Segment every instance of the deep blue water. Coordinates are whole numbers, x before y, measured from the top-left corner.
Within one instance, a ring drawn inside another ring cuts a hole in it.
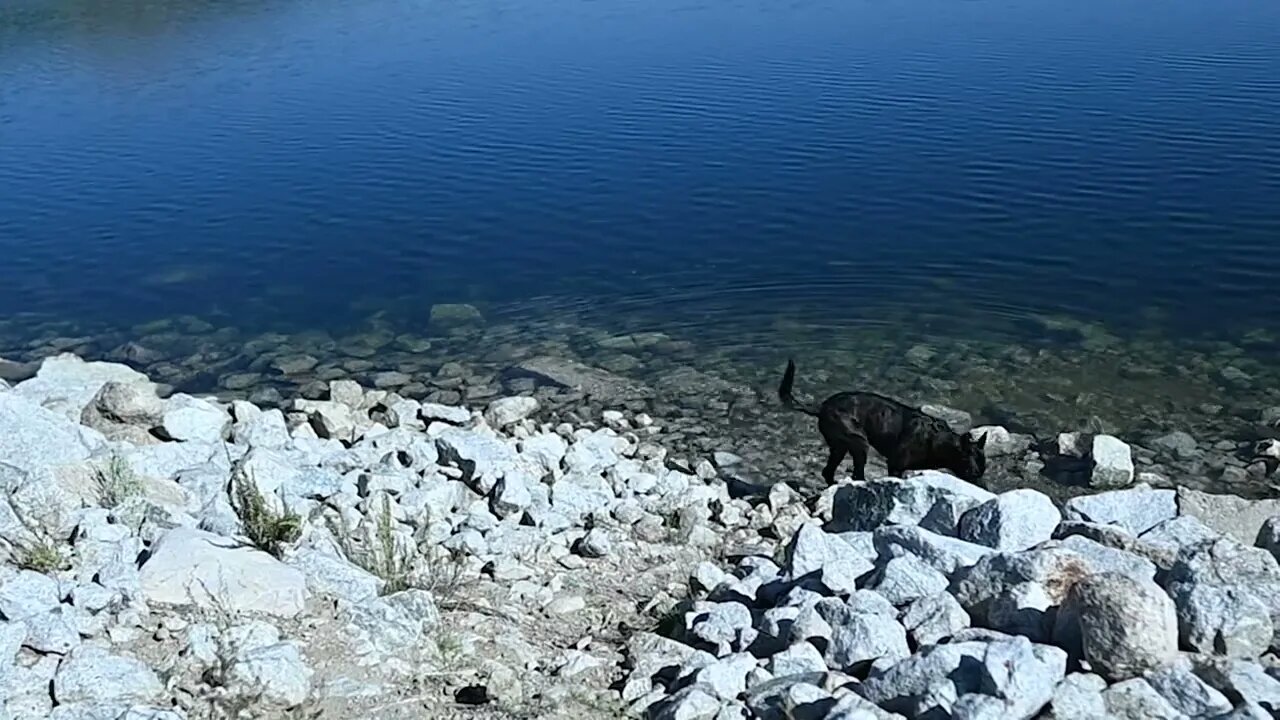
[[[324,328],[384,307],[412,324],[435,302],[476,301],[507,311],[566,307],[709,329],[781,312],[834,324],[871,322],[883,309],[965,317],[966,326],[998,333],[1034,312],[1077,315],[1123,324],[1162,318],[1172,332],[1280,326],[1274,303],[1280,268],[1280,5],[1272,0],[899,0],[727,1],[281,0],[11,0],[0,5],[0,316],[24,313],[120,325],[181,313],[231,313],[248,323]]]

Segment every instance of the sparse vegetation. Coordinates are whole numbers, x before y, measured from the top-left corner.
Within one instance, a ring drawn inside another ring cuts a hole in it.
[[[233,463],[232,488],[235,509],[241,520],[245,535],[254,546],[279,558],[285,547],[298,540],[301,534],[302,524],[300,516],[286,509],[281,514],[269,506],[257,486],[243,469],[242,465]]]
[[[113,508],[117,507],[127,500],[142,494],[142,483],[127,461],[116,454],[112,454],[104,467],[95,470],[95,477],[101,502],[104,507]]]
[[[58,545],[48,538],[38,537],[30,541],[15,546],[15,563],[22,569],[48,574],[68,567],[68,559]]]

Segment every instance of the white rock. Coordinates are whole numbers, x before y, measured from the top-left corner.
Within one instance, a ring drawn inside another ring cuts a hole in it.
[[[1176,608],[1182,644],[1190,650],[1242,658],[1257,658],[1265,652],[1272,643],[1275,631],[1269,607],[1257,594],[1241,586],[1216,586],[1187,583],[1179,585],[1172,593]]]
[[[81,640],[76,621],[77,614],[74,608],[67,606],[61,606],[51,611],[28,617],[24,620],[28,628],[26,646],[40,653],[66,654],[79,645]]]
[[[240,546],[233,540],[190,528],[176,528],[163,535],[152,548],[150,556],[140,569],[144,595],[149,602],[177,605],[194,605],[205,608],[223,608],[236,612],[256,612],[291,618],[301,612],[308,595],[305,576],[298,570],[282,563],[264,552]]]
[[[1102,434],[1093,437],[1090,456],[1093,463],[1090,485],[1094,487],[1123,487],[1130,484],[1134,477],[1134,465],[1130,447],[1122,441],[1113,436]]]
[[[1167,701],[1179,712],[1189,717],[1213,717],[1230,712],[1233,705],[1223,694],[1206,683],[1195,674],[1189,661],[1184,659],[1166,668],[1146,675],[1144,679]]]
[[[1177,657],[1178,645],[1177,620],[1173,602],[1153,581],[1139,580],[1115,573],[1101,573],[1084,578],[1075,584],[1070,593],[1069,605],[1079,623],[1084,656],[1092,668],[1104,676],[1117,681],[1133,678],[1168,666]]]
[[[712,720],[717,716],[723,702],[710,688],[695,684],[677,691],[649,709],[648,716],[652,720]]]
[[[305,662],[297,645],[290,641],[250,650],[240,654],[228,672],[228,689],[231,695],[248,698],[267,706],[290,708],[302,704],[310,694],[312,671]]]
[[[307,414],[311,425],[319,437],[351,443],[356,440],[361,423],[356,411],[343,402],[329,401],[294,400],[295,409]]]
[[[1106,681],[1098,675],[1085,673],[1072,673],[1059,683],[1054,692],[1045,720],[1093,720],[1106,716],[1106,707],[1102,694],[1107,687]]]
[[[289,429],[283,413],[280,409],[259,410],[247,403],[235,403],[232,407],[239,408],[236,412],[236,421],[232,429],[233,440],[238,444],[246,445],[252,448],[279,449],[289,444],[291,440]]]
[[[541,468],[545,474],[552,474],[560,471],[562,462],[568,450],[568,443],[559,435],[552,433],[538,433],[520,441],[520,457],[531,459],[535,467]]]
[[[886,711],[914,717],[950,716],[951,707],[962,694],[979,691],[982,679],[982,662],[988,646],[987,642],[955,642],[927,647],[879,672],[873,670],[861,687],[859,693]]]
[[[1154,720],[1159,719],[1182,720],[1182,716],[1148,683],[1143,678],[1133,678],[1108,687],[1102,694],[1107,712],[1107,720]]]
[[[336,554],[308,548],[302,548],[290,554],[286,564],[303,571],[308,587],[314,593],[340,599],[350,603],[360,603],[378,596],[385,583],[382,579]]]
[[[34,616],[47,613],[58,607],[61,597],[58,582],[50,577],[31,570],[22,570],[15,572],[0,568],[0,614],[11,622],[21,621]]]
[[[86,443],[79,427],[64,416],[44,408],[18,392],[0,393],[0,463],[8,464],[28,473],[81,462],[89,458],[91,449]]]
[[[132,705],[145,704],[159,699],[163,688],[156,674],[142,662],[132,658],[113,654],[108,650],[95,645],[86,644],[78,647],[62,661],[53,680],[53,696],[58,703],[72,705],[79,703],[118,707],[120,712]]]
[[[466,408],[432,403],[423,403],[420,412],[422,419],[427,422],[438,421],[454,425],[464,425],[470,421],[471,413]]]
[[[486,409],[484,415],[486,422],[494,428],[503,428],[525,419],[536,412],[540,406],[537,398],[524,396],[515,396],[497,399],[490,403]]]
[[[1059,648],[1045,645],[1034,645],[1025,638],[1019,637],[1009,640],[990,643],[985,650],[982,660],[982,677],[980,684],[983,693],[991,695],[1001,700],[1004,706],[1004,714],[998,717],[1013,718],[1033,718],[1050,701],[1058,684],[1064,678],[1067,654]]]
[[[1131,488],[1075,497],[1067,501],[1064,506],[1065,516],[1067,520],[1078,520],[1118,526],[1135,536],[1139,535],[1156,526],[1177,516],[1178,510],[1174,490],[1154,490],[1145,482]]]
[[[746,690],[746,677],[756,666],[756,659],[750,653],[737,653],[718,660],[699,669],[694,675],[694,682],[704,686],[721,699],[726,701],[735,699]]]
[[[919,525],[927,530],[951,535],[964,512],[994,498],[994,494],[947,474],[935,471],[926,471],[905,480],[886,478],[840,488],[834,497],[832,508],[833,525],[844,530],[873,531],[886,524]]]
[[[791,645],[786,649],[771,656],[768,661],[767,668],[774,676],[780,677],[802,673],[827,672],[827,667],[822,653],[809,642],[805,641],[800,641]]]
[[[1018,455],[1029,449],[1033,441],[1029,436],[1012,434],[1002,426],[979,426],[969,432],[972,439],[978,440],[985,436],[986,440],[983,449],[987,458]]]
[[[785,560],[785,569],[789,578],[795,580],[812,575],[833,592],[843,594],[850,593],[857,589],[856,579],[875,568],[871,560],[852,551],[850,546],[837,536],[830,535],[814,525],[805,524],[793,535],[786,549]]]
[[[1205,525],[1194,516],[1183,515],[1162,522],[1141,534],[1140,539],[1148,544],[1175,555],[1184,548],[1209,540],[1217,539],[1221,535]]]
[[[1004,493],[968,511],[961,517],[958,535],[963,540],[1000,550],[1016,551],[1023,550],[1050,539],[1061,518],[1060,512],[1049,497],[1035,490],[1020,489]]]
[[[87,362],[72,354],[65,353],[43,360],[35,377],[20,383],[14,387],[12,394],[28,399],[70,420],[78,422],[86,407],[103,386],[109,382],[151,384],[146,376],[122,364],[99,362]]]
[[[579,432],[568,449],[564,462],[567,471],[588,475],[600,473],[617,464],[627,445],[627,441],[610,430],[598,430],[590,433]]]
[[[910,652],[905,629],[895,620],[893,614],[870,612],[846,605],[831,603],[820,603],[817,609],[832,629],[831,638],[826,649],[825,656],[829,667],[846,672],[851,672],[872,661],[895,661],[908,657]]]
[[[511,470],[504,474],[503,478],[498,481],[493,490],[491,506],[494,514],[500,518],[520,515],[532,505],[533,498],[528,485],[529,480],[524,473],[515,470]]]
[[[746,606],[732,602],[723,603],[704,603],[702,608],[686,613],[686,626],[691,636],[715,648],[717,656],[745,650],[756,637],[751,612]]]
[[[231,424],[231,417],[226,411],[209,401],[182,394],[177,394],[170,398],[165,405],[160,426],[167,438],[177,441],[195,441],[209,443],[221,442],[228,434]]]
[[[449,428],[438,434],[435,439],[441,461],[455,463],[462,471],[462,480],[483,493],[489,492],[504,473],[517,466],[518,458],[513,448],[486,429],[475,429]]]

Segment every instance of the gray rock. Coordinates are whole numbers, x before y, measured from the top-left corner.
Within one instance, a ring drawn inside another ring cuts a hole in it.
[[[266,707],[291,708],[302,704],[310,694],[312,672],[305,662],[297,645],[291,642],[283,642],[242,652],[228,670],[227,689],[232,696],[252,699],[255,704]]]
[[[993,549],[934,533],[917,526],[887,526],[876,531],[873,538],[876,549],[882,557],[889,558],[907,555],[915,556],[949,577],[961,569],[972,566],[993,552]]]
[[[1131,534],[1137,536],[1161,523],[1174,518],[1178,513],[1174,490],[1155,490],[1144,482],[1131,488],[1075,497],[1067,501],[1064,506],[1064,516],[1070,520],[1078,520],[1119,526]]]
[[[1117,681],[1135,677],[1169,666],[1178,655],[1178,626],[1173,602],[1153,581],[1136,579],[1117,573],[1101,573],[1086,577],[1075,584],[1070,593],[1069,606],[1079,624],[1084,656],[1092,668],[1104,676]]]
[[[158,700],[163,692],[161,682],[154,672],[143,663],[130,657],[112,654],[109,650],[95,645],[85,644],[76,648],[61,663],[53,680],[53,693],[56,703],[70,705],[81,703],[119,708],[117,714],[132,705],[145,704]]]
[[[1239,586],[1218,586],[1183,583],[1173,589],[1172,594],[1176,607],[1180,636],[1183,646],[1194,651],[1243,658],[1255,658],[1267,651],[1275,634],[1270,608],[1256,593]]]
[[[1193,672],[1210,686],[1230,698],[1238,697],[1271,713],[1273,717],[1280,712],[1280,681],[1266,671],[1263,666],[1255,662],[1217,657],[1200,656],[1192,658]]]
[[[1255,542],[1256,546],[1266,550],[1280,561],[1280,516],[1268,518],[1260,528]]]
[[[855,580],[874,569],[873,563],[868,559],[855,553],[845,541],[813,525],[804,524],[792,537],[786,548],[784,568],[788,578],[794,581],[811,576],[821,580],[828,589],[839,594],[848,594],[857,589]]]
[[[281,410],[273,408],[265,411],[251,412],[237,411],[235,423],[232,428],[232,437],[237,444],[247,445],[251,448],[278,449],[290,443],[291,438],[285,418]],[[236,403],[235,407],[243,407],[249,404]]]
[[[1075,553],[1088,561],[1095,572],[1116,572],[1136,578],[1151,579],[1155,577],[1156,568],[1153,562],[1139,555],[1123,550],[1110,547],[1081,536],[1070,536],[1058,542],[1060,547]]]
[[[490,403],[485,411],[484,416],[487,423],[494,428],[504,428],[528,417],[535,413],[539,407],[539,403],[536,398],[524,396],[515,396],[497,399]]]
[[[970,617],[950,593],[941,592],[934,595],[921,598],[911,603],[903,613],[901,621],[916,646],[920,647],[935,644],[949,638],[957,632],[970,626]]]
[[[992,600],[987,610],[986,623],[989,627],[1011,635],[1023,635],[1036,642],[1047,642],[1052,636],[1052,624],[1056,618],[1056,607],[1058,603],[1053,593],[1053,589],[1034,582],[1016,584],[1004,590]]]
[[[706,665],[716,661],[715,656],[679,642],[648,632],[638,632],[627,639],[626,654],[631,670],[622,693],[624,702],[631,702],[641,697],[652,690],[654,680],[672,681],[681,667],[692,664]]]
[[[341,557],[336,553],[307,548],[302,548],[289,555],[287,564],[300,570],[306,578],[307,587],[314,593],[357,604],[378,596],[385,583],[382,579]]]
[[[696,684],[684,688],[669,696],[648,709],[647,720],[715,720],[724,701],[710,688]]]
[[[1104,717],[1107,712],[1102,692],[1108,687],[1106,681],[1098,675],[1083,673],[1073,673],[1062,680],[1056,687],[1044,720],[1093,720]]]
[[[1061,649],[1045,645],[1034,645],[1024,637],[990,643],[986,648],[981,661],[980,690],[1004,702],[1004,714],[998,717],[1026,719],[1034,717],[1051,699],[1058,684],[1064,678],[1067,654]]]
[[[306,580],[302,572],[286,565],[265,553],[241,546],[233,540],[190,528],[173,528],[152,545],[150,556],[140,568],[143,593],[149,602],[183,606],[192,605],[204,608],[220,608],[235,612],[256,612],[291,618],[301,612],[308,594]]]
[[[208,401],[183,394],[176,394],[166,402],[160,424],[160,429],[166,438],[175,441],[193,441],[209,443],[219,443],[228,435],[231,425],[231,417],[226,411]],[[283,416],[279,419],[283,427]]]
[[[1179,514],[1198,518],[1206,527],[1246,545],[1253,545],[1257,542],[1261,528],[1269,518],[1280,515],[1280,499],[1249,500],[1230,495],[1217,495],[1179,487],[1176,500]]]
[[[83,410],[79,419],[80,423],[103,433],[109,438],[141,442],[150,441],[149,430],[160,423],[164,410],[164,405],[157,395],[155,386],[149,382],[135,382],[107,381],[97,392]]]
[[[79,463],[89,458],[90,448],[77,425],[63,416],[42,407],[18,392],[0,393],[0,457],[1,461],[29,474],[61,466]]]
[[[591,558],[601,558],[610,555],[612,551],[612,545],[608,533],[601,528],[593,528],[576,544],[575,549],[580,556]]]
[[[1223,694],[1200,679],[1193,671],[1190,662],[1182,661],[1163,669],[1146,675],[1144,680],[1179,712],[1190,717],[1210,717],[1232,711],[1232,704]]]
[[[884,660],[894,661],[908,657],[910,652],[905,629],[891,615],[861,611],[847,606],[827,605],[827,612],[821,612],[833,631],[824,655],[830,668],[847,672],[852,672],[873,661]]]
[[[52,611],[59,606],[61,598],[58,582],[50,577],[31,570],[10,571],[6,568],[0,571],[0,615],[11,622],[16,622]]]
[[[877,574],[872,587],[895,606],[903,606],[915,600],[926,597],[945,591],[949,583],[947,577],[927,563],[912,555],[905,555],[890,559]]]
[[[1234,588],[1239,595],[1252,595],[1268,607],[1274,628],[1280,624],[1280,568],[1274,556],[1265,550],[1248,546],[1223,538],[1184,549],[1164,579],[1166,590],[1174,597],[1182,596],[1197,586],[1205,587]]]
[[[1090,455],[1093,465],[1090,481],[1090,486],[1108,488],[1128,486],[1134,480],[1134,465],[1130,447],[1118,438],[1103,434],[1093,436]]]
[[[339,625],[338,633],[349,653],[349,660],[359,667],[377,667],[394,676],[413,672],[416,665],[412,662],[424,641],[422,620],[411,616],[407,611],[381,597],[358,604],[340,606],[336,621]]]
[[[707,688],[717,697],[725,701],[734,700],[746,690],[747,675],[757,666],[755,657],[748,653],[737,653],[720,659],[697,670],[694,675],[694,682]]]
[[[1151,447],[1171,457],[1183,460],[1197,458],[1200,454],[1195,438],[1186,432],[1180,431],[1175,431],[1168,434],[1155,438],[1149,442]]]
[[[513,373],[532,377],[542,382],[580,392],[594,400],[606,403],[644,398],[652,394],[651,390],[644,385],[614,374],[565,358],[546,356],[540,356],[522,361],[512,368]]]
[[[1020,489],[1004,493],[965,513],[960,519],[958,536],[964,540],[1000,550],[1023,550],[1050,539],[1061,518],[1061,514],[1050,498],[1042,493],[1029,489]]]
[[[699,608],[686,614],[686,628],[690,636],[716,649],[715,655],[719,656],[744,650],[751,645],[757,634],[753,626],[752,612],[745,606],[734,602],[723,603],[702,603]]]
[[[873,531],[887,524],[900,525],[919,525],[928,530],[948,535],[953,534],[961,516],[971,508],[993,499],[995,495],[976,486],[941,472],[927,471],[905,480],[886,478],[860,484],[840,486],[834,496],[832,508],[832,529],[842,531]]]
[[[76,622],[78,615],[72,606],[61,606],[51,611],[31,616],[26,618],[27,632],[26,647],[41,653],[65,654],[81,644],[81,639]]]
[[[819,673],[827,671],[826,663],[822,653],[809,642],[802,640],[794,643],[781,652],[773,654],[769,659],[766,667],[776,678],[801,673]]]
[[[984,673],[982,664],[989,642],[953,642],[945,644],[929,646],[881,671],[873,670],[861,687],[860,694],[887,711],[914,717],[935,717],[930,712],[938,713],[940,717],[949,717],[952,706],[961,695],[980,690]]]
[[[1143,678],[1133,678],[1111,686],[1102,693],[1108,720],[1180,720],[1183,716],[1148,683]]]
[[[485,322],[483,315],[474,305],[462,303],[442,303],[431,306],[429,321],[429,325],[434,332],[452,332],[462,329],[483,326]]]
[[[1141,540],[1166,552],[1172,553],[1174,557],[1184,548],[1209,540],[1217,539],[1221,534],[1205,525],[1196,517],[1188,515],[1181,515],[1162,522],[1139,535]]]

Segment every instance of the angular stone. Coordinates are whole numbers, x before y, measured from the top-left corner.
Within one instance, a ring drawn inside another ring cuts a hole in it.
[[[143,663],[133,658],[113,654],[108,650],[95,645],[86,644],[78,647],[62,661],[53,680],[53,695],[58,704],[73,705],[79,703],[116,707],[120,712],[132,705],[149,703],[159,699],[164,688],[154,672]]]
[[[945,591],[949,583],[947,577],[922,560],[910,555],[905,555],[890,559],[878,573],[871,587],[895,606],[903,606],[915,600]]]
[[[494,514],[500,518],[521,514],[533,504],[533,498],[527,483],[530,479],[526,474],[516,470],[510,470],[498,481],[493,490],[491,506]]]
[[[1050,498],[1042,493],[1029,489],[1020,489],[1004,493],[965,513],[960,519],[958,537],[966,541],[1000,550],[1018,551],[1023,550],[1050,539],[1061,518],[1061,514]]]
[[[1107,720],[1180,720],[1180,716],[1175,708],[1164,699],[1151,685],[1141,678],[1133,678],[1111,686],[1102,693],[1107,713]]]
[[[786,549],[784,570],[792,581],[811,576],[819,580],[831,591],[840,594],[850,594],[857,589],[856,580],[874,569],[873,563],[868,559],[852,552],[848,544],[838,537],[828,534],[814,525],[804,524],[792,537]]]
[[[1129,679],[1166,667],[1176,659],[1178,651],[1178,629],[1173,601],[1152,581],[1135,579],[1116,573],[1101,573],[1086,577],[1075,584],[1071,591],[1068,605],[1079,623],[1084,656],[1092,668],[1104,676],[1117,681]]]
[[[513,449],[491,432],[477,429],[448,428],[435,437],[441,461],[455,463],[463,472],[462,479],[483,493],[490,491],[500,476],[517,465],[517,455]]]
[[[1177,515],[1178,511],[1174,490],[1155,490],[1144,482],[1131,488],[1075,497],[1065,502],[1064,509],[1066,519],[1085,521],[1119,526],[1131,534],[1136,536]]]
[[[1012,718],[1032,718],[1049,702],[1058,684],[1064,678],[1067,654],[1059,648],[1045,645],[1034,645],[1025,638],[1019,637],[1010,640],[990,643],[983,654],[980,690],[1003,701],[1004,713],[1001,717]]]
[[[65,353],[44,359],[34,377],[18,384],[14,388],[12,394],[32,401],[70,420],[78,422],[86,408],[107,382],[151,384],[146,376],[122,364],[99,362],[87,362],[73,354]]]
[[[1179,712],[1187,716],[1196,718],[1217,716],[1231,711],[1233,705],[1223,694],[1206,683],[1194,674],[1190,661],[1182,660],[1166,668],[1146,675],[1145,680],[1167,701]]]
[[[291,642],[284,642],[250,650],[239,655],[228,671],[227,687],[231,695],[252,699],[256,705],[281,708],[291,708],[302,704],[310,694],[312,671],[305,662],[297,645]]]
[[[919,525],[928,530],[948,535],[953,534],[961,516],[968,510],[994,498],[994,494],[942,472],[928,471],[905,480],[889,478],[874,480],[861,484],[842,486],[835,494],[832,507],[832,526],[842,531],[873,531],[885,525]]]
[[[815,608],[831,628],[831,636],[826,648],[825,655],[828,666],[846,672],[851,672],[871,662],[881,660],[895,661],[907,657],[910,653],[905,630],[896,620],[892,609],[885,612],[874,607],[868,608],[862,602],[842,603],[828,599],[819,602]]]
[[[786,649],[771,656],[766,667],[776,678],[800,673],[809,673],[826,672],[827,668],[823,654],[809,642],[802,640],[791,645]]]
[[[1073,673],[1062,680],[1056,687],[1044,720],[1094,720],[1106,716],[1106,706],[1102,693],[1107,687],[1107,682],[1097,674]]]
[[[631,671],[622,694],[624,702],[632,702],[650,691],[655,680],[665,683],[674,680],[681,666],[698,663],[705,665],[715,661],[715,656],[679,642],[648,632],[639,632],[628,638],[626,646],[626,655]]]
[[[1194,517],[1219,534],[1225,535],[1245,545],[1253,545],[1257,542],[1261,528],[1268,519],[1280,515],[1280,499],[1250,500],[1231,495],[1211,494],[1179,486],[1176,492],[1176,502],[1179,515]]]
[[[208,401],[183,394],[176,394],[166,402],[159,429],[167,439],[175,441],[193,441],[209,443],[220,443],[227,435],[231,426],[231,417],[226,411]],[[283,417],[279,419],[283,427]]]
[[[357,604],[377,597],[385,584],[383,580],[336,554],[308,548],[301,548],[289,555],[287,564],[302,571],[306,579],[307,587],[314,593]]]
[[[1106,434],[1093,436],[1090,455],[1093,465],[1090,481],[1092,487],[1112,488],[1128,486],[1134,480],[1134,465],[1130,447],[1118,438]]]
[[[33,473],[61,466],[79,463],[89,458],[91,450],[79,426],[65,417],[42,407],[16,391],[0,394],[0,463],[9,464],[25,473]]]
[[[28,617],[24,621],[28,628],[26,646],[40,653],[66,654],[81,643],[81,638],[76,625],[77,614],[74,608],[67,606],[60,606],[52,611]]]
[[[11,571],[6,568],[0,571],[0,612],[9,622],[18,622],[34,616],[47,613],[59,606],[61,598],[58,582],[49,576],[30,570]]]
[[[1220,533],[1208,527],[1195,517],[1188,515],[1181,515],[1160,523],[1140,535],[1141,540],[1175,556],[1184,548],[1220,537]]]
[[[984,674],[982,664],[989,642],[953,642],[945,644],[929,646],[881,671],[873,670],[861,687],[860,694],[888,712],[900,713],[909,717],[933,717],[932,712],[947,718],[953,705],[962,694],[980,691]]]
[[[1243,545],[1225,538],[1185,548],[1164,579],[1166,589],[1173,597],[1184,596],[1197,586],[1204,587],[1235,588],[1237,595],[1252,595],[1266,605],[1270,613],[1274,629],[1280,625],[1280,568],[1274,556],[1262,549]],[[1238,601],[1232,602],[1239,607],[1246,607]],[[1277,643],[1273,636],[1273,646]]]
[[[234,612],[255,612],[291,618],[301,612],[308,594],[305,576],[298,570],[282,563],[264,552],[241,546],[233,540],[190,528],[174,528],[161,537],[152,547],[150,556],[141,567],[142,590],[148,602],[178,605],[194,605],[208,609],[222,608]]]
[[[682,689],[664,699],[650,708],[646,716],[652,720],[715,720],[724,702],[711,688],[695,684]]]
[[[109,438],[144,443],[153,441],[148,431],[160,423],[164,410],[164,405],[157,395],[155,386],[149,382],[132,382],[110,381],[102,385],[81,413],[80,423],[101,432]]]
[[[1192,656],[1192,668],[1196,675],[1217,691],[1230,698],[1238,697],[1267,711],[1274,717],[1280,713],[1280,682],[1258,662],[1207,656]]]
[[[738,653],[720,659],[701,668],[694,675],[694,682],[707,688],[717,697],[725,701],[734,700],[746,690],[747,675],[757,666],[756,659],[750,653]]]
[[[950,593],[942,592],[918,599],[908,606],[902,616],[901,621],[914,643],[916,648],[939,643],[959,631],[970,626],[970,617]]]
[[[876,531],[874,535],[874,544],[880,555],[886,559],[906,555],[915,556],[949,577],[961,569],[973,566],[994,551],[990,548],[934,533],[917,526],[888,526]]]
[[[686,614],[686,626],[690,636],[716,649],[717,656],[744,650],[751,645],[757,634],[754,628],[751,612],[746,606],[731,602],[723,603],[703,603],[702,607]]]
[[[541,468],[544,473],[551,474],[560,471],[562,462],[568,450],[568,443],[561,437],[553,433],[540,433],[521,440],[519,450],[520,456],[531,460],[534,467]]]
[[[984,452],[987,458],[1020,455],[1032,446],[1033,440],[1030,436],[1011,433],[1002,426],[981,426],[973,429],[969,434],[974,440],[978,440],[985,436]]]
[[[564,461],[567,472],[588,475],[601,473],[617,464],[627,445],[627,441],[609,430],[600,430],[590,433],[579,433],[567,451]]]
[[[1197,652],[1252,659],[1261,656],[1272,643],[1275,632],[1270,608],[1257,594],[1240,586],[1218,586],[1181,583],[1173,589],[1172,594],[1176,608],[1180,635],[1183,646]]]
[[[502,398],[492,401],[485,411],[484,416],[487,423],[494,428],[504,428],[522,420],[534,414],[540,407],[537,398],[525,396],[515,396]]]

